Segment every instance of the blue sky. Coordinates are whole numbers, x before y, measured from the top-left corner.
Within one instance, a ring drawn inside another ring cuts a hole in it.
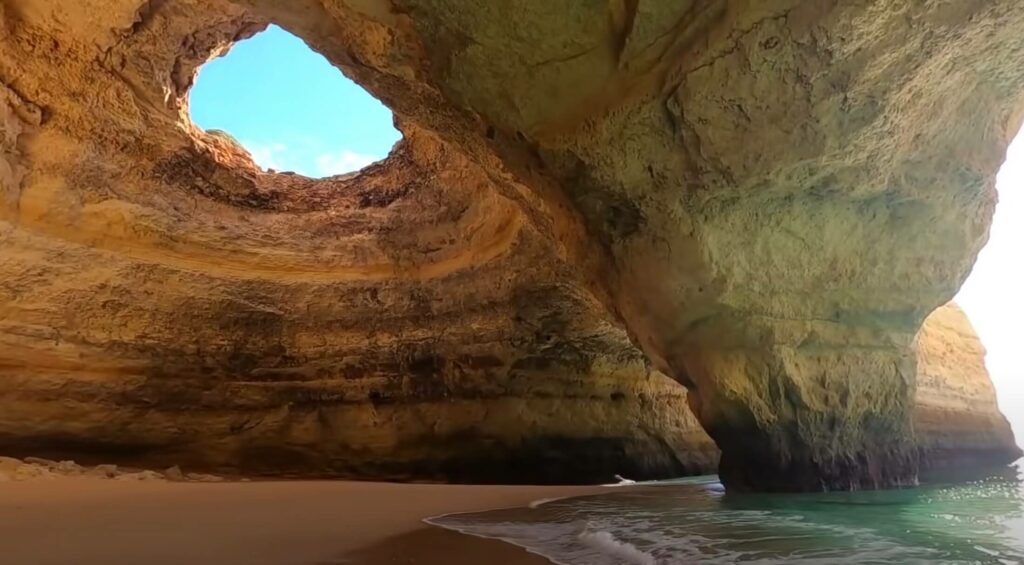
[[[266,31],[235,46],[228,55],[203,65],[189,100],[193,121],[202,127],[226,130],[248,149],[262,167],[320,177],[352,171],[385,157],[400,135],[393,127],[391,112],[298,39],[273,25]],[[1024,321],[1024,262],[1020,258],[1020,243],[1024,241],[1024,135],[1010,149],[997,183],[1001,196],[989,242],[957,299],[972,321],[988,351],[987,362],[999,395],[1000,405],[1015,427],[1019,443],[1024,444],[1024,363],[1020,362],[1021,337],[1020,326]]]
[[[248,149],[260,166],[281,171],[293,171],[312,177],[322,177],[356,170],[385,157],[401,135],[394,129],[390,110],[349,79],[298,38],[274,25],[266,31],[235,45],[226,56],[213,60],[203,66],[190,95],[190,109],[193,122],[205,129],[220,129],[229,133]]]

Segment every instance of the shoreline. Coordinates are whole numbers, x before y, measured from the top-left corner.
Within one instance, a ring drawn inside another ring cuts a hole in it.
[[[497,539],[477,536],[425,523],[423,528],[388,538],[378,543],[346,554],[338,564],[357,565],[477,565],[484,563],[497,563],[503,565],[551,565],[551,561],[518,545]]]
[[[114,565],[176,565],[182,563],[221,565],[375,565],[379,564],[468,565],[489,561],[519,565],[537,565],[549,562],[512,543],[472,536],[425,523],[424,519],[445,514],[525,506],[538,499],[579,496],[607,491],[605,486],[500,486],[388,483],[352,481],[272,481],[184,483],[153,480],[125,481],[86,477],[58,477],[38,480],[0,482],[0,553],[10,565],[53,565],[70,563]]]

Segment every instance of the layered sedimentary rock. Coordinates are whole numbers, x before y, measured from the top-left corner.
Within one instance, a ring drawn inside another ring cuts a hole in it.
[[[184,99],[163,100],[166,76],[151,76],[151,65],[180,70],[180,44],[200,45],[192,68],[238,36],[258,30],[264,24],[224,4],[227,35],[193,36],[196,26],[207,25],[201,6],[167,3],[131,33],[115,29],[103,55],[118,62],[96,62],[95,36],[80,44],[71,33],[63,49],[48,44],[24,87],[42,107],[12,94],[7,102],[11,148],[19,183],[5,182],[0,331],[0,453],[106,462],[257,473],[516,482],[611,481],[616,473],[643,478],[712,471],[718,455],[685,405],[685,390],[654,371],[586,287],[542,222],[525,211],[525,189],[500,170],[490,172],[431,133],[403,122],[404,139],[385,161],[356,174],[315,181],[296,175],[264,173],[228,138],[195,130],[185,118]],[[63,3],[14,10],[16,40],[3,43],[7,62],[31,60],[35,39],[69,33],[60,22],[87,25]],[[50,49],[68,50],[59,62],[50,59]],[[97,99],[86,108],[75,89]],[[34,28],[33,16],[50,27]]]
[[[953,303],[936,310],[926,321],[918,337],[917,349],[918,371],[913,420],[923,468],[942,468],[1003,464],[1018,458],[1021,454],[1009,424],[998,408],[995,390],[984,364],[985,350],[963,311]]]
[[[952,297],[985,239],[994,201],[993,176],[1024,109],[1024,6],[1014,0],[894,2],[719,0],[708,2],[463,2],[459,0],[10,0],[0,5],[0,277],[2,448],[29,445],[96,452],[96,438],[114,438],[109,453],[152,454],[203,440],[202,429],[248,435],[235,456],[258,465],[336,468],[321,448],[353,426],[366,426],[368,461],[411,441],[395,471],[434,447],[375,423],[416,413],[388,411],[400,399],[423,403],[425,415],[408,426],[435,425],[442,437],[461,411],[439,406],[522,400],[524,418],[556,407],[527,404],[549,386],[555,399],[580,394],[601,398],[580,413],[598,414],[622,392],[661,427],[671,411],[659,409],[636,343],[656,369],[687,385],[696,416],[722,449],[722,478],[731,489],[789,490],[888,486],[914,482],[918,465],[911,420],[917,368],[912,341],[926,315]],[[229,140],[197,131],[187,120],[186,94],[198,65],[273,21],[299,36],[393,109],[405,138],[388,159],[356,175],[320,180],[262,172]],[[608,424],[623,452],[671,461],[661,440]],[[488,411],[449,428],[454,433],[497,418]],[[355,402],[365,414],[350,423],[333,407]],[[489,445],[493,425],[466,441]],[[223,448],[214,442],[192,450],[210,457]],[[585,423],[567,435],[592,437],[594,427]],[[559,451],[551,440],[533,452]]]
[[[448,399],[394,391],[390,400],[367,399],[365,390],[340,391],[340,385],[309,385],[305,405],[286,395],[248,391],[244,402],[233,398],[242,385],[216,387],[210,391],[186,390],[196,383],[179,384],[179,396],[206,396],[186,410],[162,400],[144,405],[117,397],[110,385],[86,400],[78,394],[46,396],[36,391],[20,395],[0,423],[6,433],[0,444],[7,453],[69,457],[89,463],[112,462],[139,467],[180,466],[189,471],[212,471],[253,476],[326,477],[504,483],[613,483],[615,474],[650,479],[715,472],[718,451],[685,406],[685,391],[662,375],[632,382],[605,378],[584,386],[534,380],[533,389],[520,392],[455,391]],[[64,380],[63,385],[84,388],[84,383]],[[121,383],[121,396],[134,390]]]

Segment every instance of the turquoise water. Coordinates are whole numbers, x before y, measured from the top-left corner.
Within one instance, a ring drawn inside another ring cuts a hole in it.
[[[938,481],[913,489],[865,492],[786,495],[727,495],[715,476],[645,484],[626,488],[610,488],[607,494],[536,503],[534,507],[445,516],[432,519],[431,523],[473,535],[503,539],[564,565],[652,565],[697,563],[804,564],[1024,564],[1024,492],[1021,465],[995,471],[980,479],[955,483]]]

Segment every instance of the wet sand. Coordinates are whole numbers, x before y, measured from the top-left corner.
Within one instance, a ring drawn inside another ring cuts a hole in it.
[[[156,481],[119,481],[89,478],[60,478],[25,482],[0,482],[0,555],[5,565],[182,565],[375,565],[379,564],[466,565],[484,563],[534,565],[548,562],[504,542],[475,538],[423,524],[422,518],[446,513],[523,506],[536,499],[598,492],[601,487],[552,487],[429,485],[334,481],[183,483]]]
[[[351,565],[408,565],[413,564],[436,565],[552,565],[547,559],[528,553],[517,546],[496,540],[473,537],[437,527],[430,526],[393,537],[366,548],[345,555],[342,560],[332,563]]]

